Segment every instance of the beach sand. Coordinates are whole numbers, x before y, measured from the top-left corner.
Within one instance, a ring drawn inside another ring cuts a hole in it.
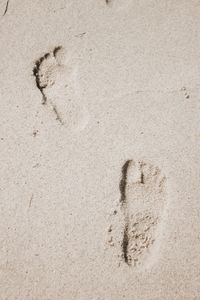
[[[200,145],[200,1],[145,0],[67,0],[36,0],[0,1],[0,98],[1,102],[0,119],[0,269],[0,300],[40,300],[54,299],[69,300],[196,300],[200,299],[200,157],[199,153]]]

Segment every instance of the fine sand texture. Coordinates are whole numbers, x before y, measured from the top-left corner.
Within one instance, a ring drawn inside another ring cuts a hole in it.
[[[200,295],[200,16],[200,0],[170,0],[33,0],[0,0],[0,11],[0,177],[0,300],[200,300]]]

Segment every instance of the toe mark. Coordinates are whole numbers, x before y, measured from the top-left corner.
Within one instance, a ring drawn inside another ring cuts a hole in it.
[[[56,55],[62,48],[62,46],[58,46],[54,48],[53,52],[53,56],[56,57]]]

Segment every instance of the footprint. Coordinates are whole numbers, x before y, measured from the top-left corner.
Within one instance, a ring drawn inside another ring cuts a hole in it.
[[[111,224],[108,230],[108,244],[115,249],[121,261],[125,262],[129,266],[143,266],[152,260],[156,250],[156,245],[159,246],[159,236],[161,232],[161,225],[163,212],[166,200],[165,197],[165,178],[159,168],[151,164],[144,161],[135,162],[132,160],[127,160],[122,167],[122,173],[119,187],[121,196],[117,208],[112,216]]]
[[[56,120],[62,125],[69,127],[80,129],[84,129],[88,122],[88,114],[86,110],[80,102],[80,96],[77,77],[77,67],[70,63],[70,57],[67,56],[65,51],[63,47],[59,46],[54,48],[51,52],[47,53],[35,62],[33,70],[33,74],[35,77],[37,87],[40,91],[42,95],[42,104],[47,106],[54,115]]]

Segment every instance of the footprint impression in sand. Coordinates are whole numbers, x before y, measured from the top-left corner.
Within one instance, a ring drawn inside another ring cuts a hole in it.
[[[108,231],[108,243],[117,251],[119,259],[130,266],[135,266],[144,265],[152,260],[159,242],[159,236],[161,233],[161,223],[166,200],[165,197],[165,178],[159,168],[151,164],[144,161],[136,162],[132,160],[127,160],[122,167],[121,181],[119,187],[121,195],[119,203],[119,210],[115,209]]]
[[[70,59],[67,55],[63,47],[59,46],[54,48],[51,52],[47,53],[36,61],[33,70],[33,74],[35,77],[37,87],[40,91],[42,95],[42,104],[47,106],[54,116],[54,117],[60,124],[70,128],[77,129],[83,129],[86,125],[88,121],[88,115],[86,110],[83,106],[81,102],[78,84],[77,75],[77,68],[72,62],[70,65]]]

